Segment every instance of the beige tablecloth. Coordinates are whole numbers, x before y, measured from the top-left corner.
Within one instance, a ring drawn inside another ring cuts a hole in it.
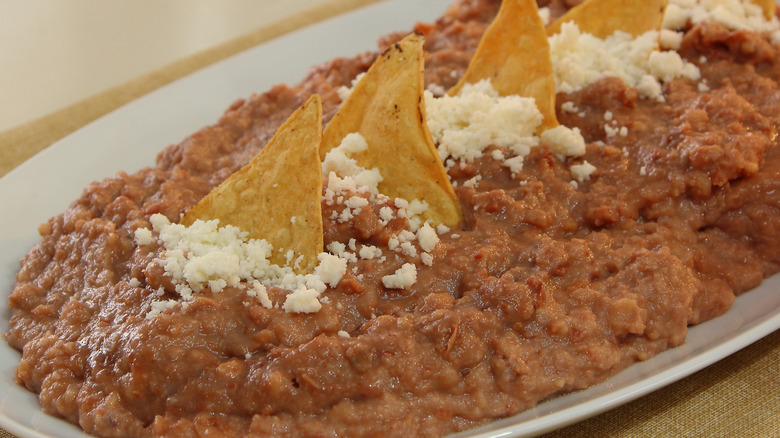
[[[780,437],[780,330],[742,350],[679,382],[623,406],[549,434],[545,437],[676,437],[680,436],[723,437]],[[198,69],[287,32],[374,1],[370,0],[336,0],[324,7],[307,11],[274,26],[265,27],[235,40],[175,63],[32,122],[0,134],[0,176],[58,140],[95,119],[163,85]],[[0,428],[0,438],[13,436]]]

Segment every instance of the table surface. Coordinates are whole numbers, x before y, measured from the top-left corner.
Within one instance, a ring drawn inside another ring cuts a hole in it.
[[[243,49],[301,25],[375,0],[223,0],[219,2],[208,0],[136,0],[132,2],[104,2],[97,0],[74,0],[42,3],[20,0],[4,0],[0,5],[0,40],[13,43],[0,45],[0,148],[0,176],[36,152],[88,122],[161,85]],[[554,433],[556,437],[617,436],[678,436],[684,434],[699,436],[780,436],[780,332],[776,332],[757,343],[675,384],[614,410]],[[295,20],[311,11],[307,20]],[[0,430],[0,438],[8,438],[7,432]]]

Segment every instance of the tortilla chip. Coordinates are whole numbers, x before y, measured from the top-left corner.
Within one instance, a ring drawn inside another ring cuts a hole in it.
[[[758,5],[762,8],[764,15],[767,20],[771,20],[775,16],[776,12],[776,6],[777,8],[776,0],[752,0],[754,4]]]
[[[599,38],[605,39],[616,31],[623,31],[636,37],[648,31],[655,30],[660,30],[664,13],[669,0],[586,0],[559,18],[546,29],[549,36],[560,32],[562,23],[571,21],[576,23],[581,31],[591,34]]]
[[[317,266],[317,254],[323,251],[323,227],[321,211],[321,200],[323,185],[322,173],[318,150],[321,141],[322,121],[321,97],[314,95],[283,124],[262,151],[252,159],[250,163],[232,175],[187,212],[179,223],[190,226],[197,219],[206,220],[219,219],[221,225],[230,224],[248,232],[250,238],[265,239],[275,248],[269,261],[280,266],[287,265],[286,253],[291,250],[294,254],[291,265],[297,273],[309,273]],[[293,262],[302,256],[301,262],[296,267]]]
[[[495,90],[502,96],[516,95],[534,98],[544,118],[542,124],[538,129],[537,134],[558,125],[555,112],[555,85],[548,37],[535,0],[504,0],[496,17],[483,36],[472,60],[465,74],[456,86],[449,90],[449,95],[456,95],[465,84],[474,83],[484,79],[490,79]]]
[[[324,130],[320,154],[323,160],[328,151],[338,146],[347,134],[359,132],[368,143],[368,149],[350,156],[360,165],[367,168],[378,168],[384,180],[378,186],[380,193],[393,198],[399,197],[410,201],[416,199],[427,202],[429,207],[421,216],[438,224],[455,227],[461,223],[461,212],[459,203],[437,151],[426,122],[423,94],[424,86],[424,56],[422,35],[411,34],[381,54],[365,75],[355,86],[350,95]]]

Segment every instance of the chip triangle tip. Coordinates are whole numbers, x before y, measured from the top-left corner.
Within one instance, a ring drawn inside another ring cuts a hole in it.
[[[313,95],[282,124],[269,142],[250,162],[215,188],[185,214],[180,223],[184,225],[190,225],[199,219],[204,220],[219,219],[221,225],[233,225],[248,233],[249,238],[266,240],[274,249],[268,260],[281,267],[289,264],[285,256],[289,250],[301,261],[294,270],[299,273],[310,273],[317,264],[317,255],[323,251],[324,241],[321,207],[322,185],[322,172],[319,157],[319,148],[322,137],[322,112],[320,95]],[[292,222],[293,217],[300,219]]]

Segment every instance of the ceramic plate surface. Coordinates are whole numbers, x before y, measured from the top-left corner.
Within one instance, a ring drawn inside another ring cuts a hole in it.
[[[48,148],[0,179],[0,297],[0,332],[7,332],[10,313],[7,301],[21,257],[38,241],[37,226],[65,209],[89,182],[113,176],[120,170],[130,173],[153,164],[156,154],[167,145],[177,143],[203,126],[215,123],[223,111],[236,99],[260,92],[280,83],[294,84],[302,80],[310,67],[336,57],[350,57],[367,50],[376,50],[376,38],[391,32],[412,28],[416,21],[432,21],[446,10],[451,0],[390,0],[351,12],[289,34],[212,65],[155,91],[97,120]],[[557,428],[627,402],[690,374],[750,344],[780,327],[780,276],[774,276],[756,289],[738,298],[732,309],[725,315],[691,329],[686,344],[631,367],[613,378],[593,388],[551,400],[530,411],[457,436],[477,436],[482,437],[531,435]],[[21,437],[87,437],[78,427],[43,414],[36,396],[15,383],[13,375],[21,354],[0,341],[0,426]]]

